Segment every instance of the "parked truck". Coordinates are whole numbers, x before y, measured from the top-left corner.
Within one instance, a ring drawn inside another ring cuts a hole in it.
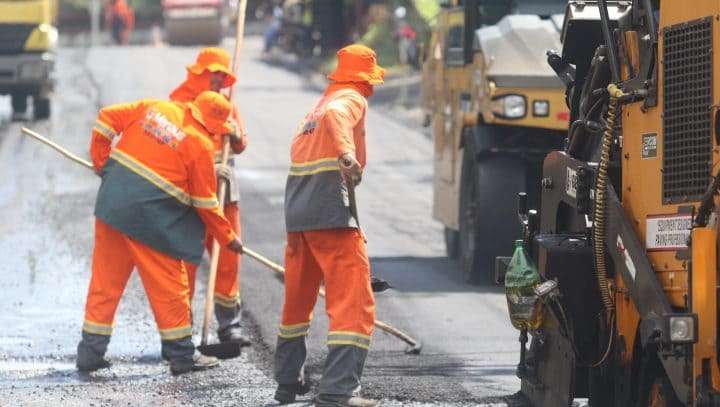
[[[10,95],[15,116],[23,114],[27,111],[28,96],[32,97],[35,119],[43,119],[49,117],[51,112],[50,96],[54,86],[54,68],[58,33],[54,24],[57,14],[57,0],[0,0],[0,95]]]
[[[511,253],[513,238],[519,235],[519,224],[513,218],[516,196],[519,191],[530,191],[533,203],[538,199],[533,187],[538,184],[542,160],[547,152],[561,147],[565,138],[568,116],[562,83],[545,63],[545,50],[560,47],[560,29],[567,0],[452,0],[444,2],[425,53],[423,68],[423,104],[434,141],[434,217],[445,226],[445,239],[448,257],[459,258],[466,281],[486,283],[492,281],[495,257]]]
[[[651,0],[603,1],[569,1],[564,24],[562,55],[552,55],[553,65],[565,82],[571,113],[567,147],[549,154],[544,161],[541,203],[537,211],[519,201],[527,259],[519,250],[507,272],[508,281],[517,282],[518,265],[534,263],[540,278],[533,288],[534,303],[541,309],[540,324],[523,331],[521,338],[531,337],[529,350],[523,342],[518,370],[522,392],[533,407],[569,406],[574,398],[589,398],[590,407],[617,407],[720,406],[720,366],[718,342],[718,247],[720,168],[720,91],[720,0]]]

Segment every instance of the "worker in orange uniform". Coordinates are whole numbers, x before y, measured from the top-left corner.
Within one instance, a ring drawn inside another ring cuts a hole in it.
[[[242,334],[239,289],[240,254],[221,247],[219,258],[214,297],[216,318],[218,322],[218,337],[221,342],[234,342],[244,346],[250,346],[250,340]],[[236,79],[230,68],[230,55],[222,48],[206,48],[201,50],[195,63],[187,66],[187,79],[171,93],[170,100],[181,102],[191,101],[200,93],[206,91],[220,92],[221,89],[232,86]],[[221,161],[224,138],[216,133],[213,137],[215,163],[218,178],[229,184],[225,200],[224,213],[237,235],[241,236],[239,201],[239,189],[234,171],[234,157],[229,159],[226,166],[221,166]],[[244,125],[236,109],[233,106],[230,121],[236,130],[229,134],[232,154],[241,154],[247,146],[248,140]],[[189,264],[188,269],[192,298],[197,267]],[[209,233],[206,240],[207,249],[211,251],[213,239]]]
[[[215,194],[216,180],[208,135],[232,131],[225,123],[231,109],[230,103],[222,96],[213,92],[203,92],[190,104],[152,100],[143,100],[133,103],[113,105],[102,109],[93,128],[90,152],[95,169],[102,179],[95,206],[96,223],[92,270],[81,340],[78,346],[77,366],[80,371],[91,371],[110,366],[104,358],[113,328],[114,314],[132,270],[137,267],[159,328],[163,356],[169,360],[171,372],[177,374],[209,368],[218,365],[218,359],[200,355],[193,346],[188,281],[184,263],[198,263],[202,258],[205,227],[224,246],[236,252],[242,251],[242,244],[223,215]],[[119,137],[116,147],[111,145]]]
[[[126,0],[110,0],[106,12],[106,26],[110,30],[113,41],[117,44],[124,45],[129,43],[130,35],[134,27],[135,19],[133,9],[127,4]]]
[[[360,182],[362,171],[366,163],[365,122],[367,99],[373,92],[373,86],[383,83],[384,69],[377,65],[375,52],[363,45],[351,45],[338,51],[338,68],[328,77],[332,81],[318,103],[305,118],[293,140],[291,150],[291,164],[285,192],[285,215],[288,234],[285,258],[285,299],[275,358],[275,378],[279,385],[274,398],[282,404],[293,402],[298,394],[305,394],[309,389],[303,370],[306,354],[305,340],[321,283],[326,287],[326,308],[330,321],[327,343],[329,350],[315,406],[375,406],[376,402],[352,395],[358,390],[375,320],[375,304],[371,283],[370,268],[364,238],[350,208],[347,190]]]

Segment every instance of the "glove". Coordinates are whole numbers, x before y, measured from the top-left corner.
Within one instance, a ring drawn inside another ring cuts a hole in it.
[[[225,137],[229,137],[230,142],[233,143],[237,143],[242,141],[242,137],[239,135],[238,135],[237,131],[235,131],[225,134]]]
[[[227,122],[233,130],[233,131],[225,135],[230,138],[231,143],[238,143],[242,141],[242,137],[246,135],[246,131],[243,123],[230,119],[229,118]]]
[[[216,175],[218,179],[222,179],[228,182],[230,182],[231,181],[234,174],[232,168],[227,165],[217,164],[215,165]]]
[[[352,153],[347,153],[340,157],[339,162],[340,169],[343,179],[348,185],[357,186],[361,182],[362,176],[362,171],[363,171],[361,166]]]
[[[230,242],[227,246],[228,249],[236,253],[241,254],[243,253],[243,245],[239,238],[235,238],[234,240]]]

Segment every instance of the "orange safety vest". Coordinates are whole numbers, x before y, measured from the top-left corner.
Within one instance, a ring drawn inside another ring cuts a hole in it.
[[[95,215],[104,222],[132,238],[168,255],[194,263],[199,263],[202,257],[206,226],[223,247],[236,237],[232,227],[222,214],[215,194],[216,180],[211,154],[212,148],[207,131],[190,113],[189,107],[184,104],[147,99],[132,103],[114,105],[102,108],[92,132],[91,155],[96,170],[103,174],[95,208]],[[119,136],[119,140],[113,148],[112,143]]]
[[[291,152],[291,165],[286,185],[285,200],[286,227],[288,232],[338,228],[359,227],[349,211],[348,190],[341,177],[338,160],[345,153],[354,153],[361,166],[365,167],[366,159],[365,134],[365,120],[367,108],[367,100],[354,86],[346,84],[334,84],[329,86],[322,98],[300,125],[292,143]]]

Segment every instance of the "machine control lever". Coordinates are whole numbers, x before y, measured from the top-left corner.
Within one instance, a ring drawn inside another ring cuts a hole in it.
[[[551,49],[546,52],[548,63],[566,87],[569,88],[575,83],[576,75],[576,69],[561,57],[556,50]]]

